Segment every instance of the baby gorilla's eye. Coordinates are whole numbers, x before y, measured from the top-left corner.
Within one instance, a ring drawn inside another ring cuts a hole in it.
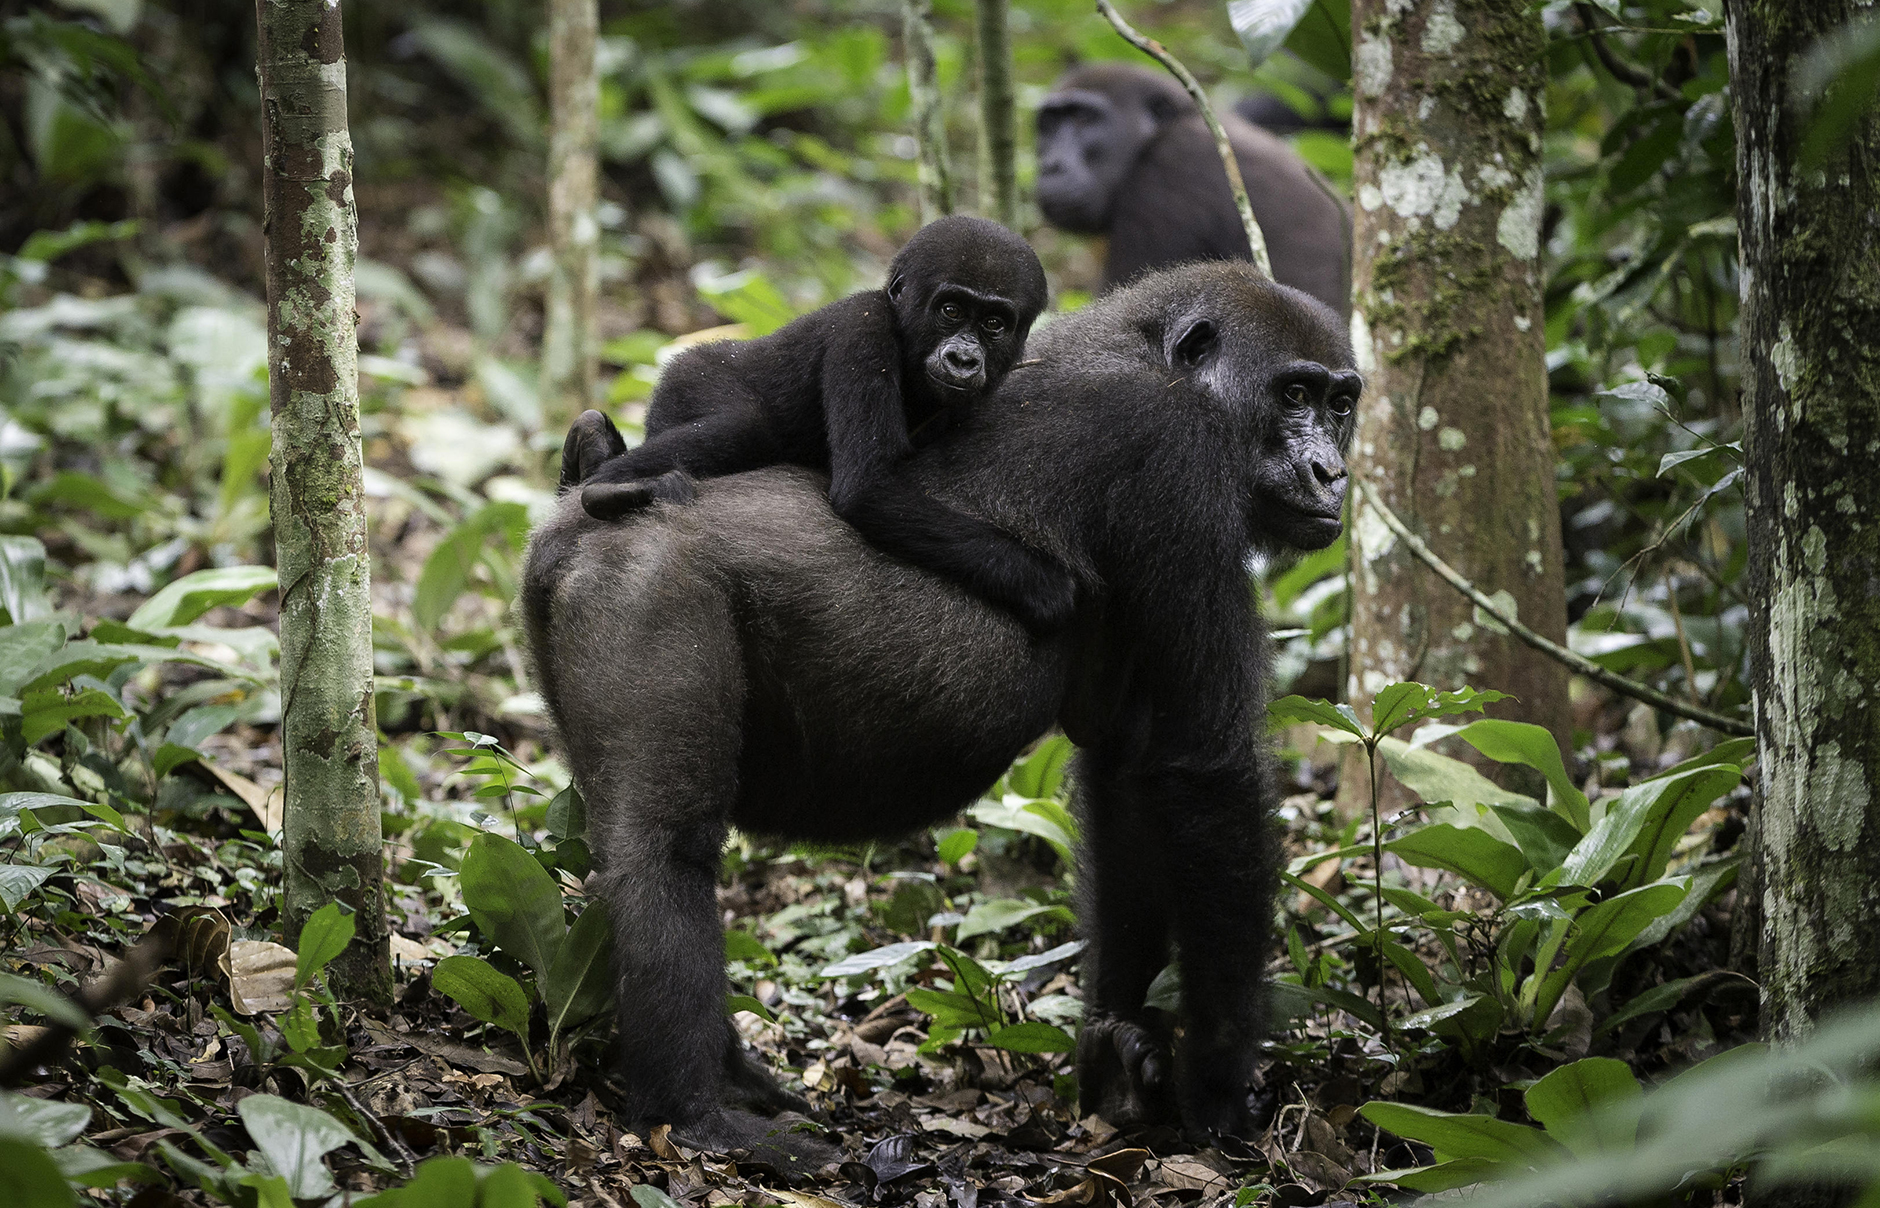
[[[1285,389],[1285,396],[1288,401],[1297,406],[1303,407],[1309,405],[1309,397],[1308,392],[1304,386],[1299,384],[1292,384]]]
[[[987,332],[997,333],[1005,329],[1005,321],[1001,318],[996,316],[992,316],[985,319],[981,324]]]
[[[945,303],[940,308],[940,313],[942,317],[950,321],[957,321],[961,315],[961,309],[957,304],[951,303]]]

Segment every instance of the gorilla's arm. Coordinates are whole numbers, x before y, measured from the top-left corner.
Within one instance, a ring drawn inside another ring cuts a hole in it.
[[[991,523],[967,515],[924,493],[905,473],[912,452],[900,382],[902,367],[880,353],[880,340],[847,338],[826,358],[823,389],[831,463],[830,500],[837,514],[861,532],[876,548],[959,583],[973,593],[1013,613],[1034,634],[1054,633],[1068,622],[1075,602],[1076,584],[1067,570]]]

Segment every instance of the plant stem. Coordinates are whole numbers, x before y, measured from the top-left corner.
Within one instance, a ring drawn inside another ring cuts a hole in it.
[[[976,0],[982,171],[980,189],[982,210],[1007,227],[1016,231],[1019,221],[1016,176],[1016,116],[1011,71],[1012,58],[1007,26],[1008,0]]]
[[[953,212],[955,206],[954,185],[947,153],[945,126],[932,46],[932,0],[902,0],[906,66],[912,110],[913,125],[918,151],[919,203],[923,225]]]
[[[1382,832],[1377,773],[1377,739],[1366,741],[1370,786],[1370,806],[1373,825],[1374,869],[1374,903],[1376,924],[1374,931],[1379,977],[1379,1010],[1383,1034],[1388,1045],[1390,1030],[1387,1012],[1385,988],[1387,969],[1384,942],[1382,879],[1383,873]]]
[[[1127,23],[1108,0],[1095,0],[1098,10],[1123,38],[1158,61],[1178,79],[1196,104],[1212,135],[1250,247],[1251,259],[1263,274],[1271,279],[1272,270],[1263,233],[1253,213],[1235,153],[1228,137],[1198,81],[1170,52],[1157,41],[1140,34]]]

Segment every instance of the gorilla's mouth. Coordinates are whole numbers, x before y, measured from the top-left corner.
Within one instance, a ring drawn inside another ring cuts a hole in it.
[[[935,370],[929,370],[928,377],[936,385],[948,391],[964,393],[976,391],[984,387],[985,379],[983,369],[964,374],[953,374]]]

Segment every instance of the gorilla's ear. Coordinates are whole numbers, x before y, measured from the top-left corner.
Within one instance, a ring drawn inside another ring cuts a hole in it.
[[[891,301],[898,301],[905,287],[905,274],[896,274],[887,284],[886,291]]]
[[[1168,357],[1176,369],[1190,369],[1199,365],[1218,347],[1219,335],[1216,324],[1208,318],[1198,318],[1186,321],[1175,328],[1180,333],[1174,341]]]

